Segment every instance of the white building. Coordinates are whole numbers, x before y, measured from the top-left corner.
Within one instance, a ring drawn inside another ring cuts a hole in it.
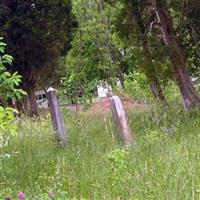
[[[48,108],[48,102],[45,90],[38,90],[40,91],[36,91],[35,94],[38,107],[39,108]]]
[[[101,86],[103,85],[98,85],[97,88],[98,97],[101,98],[106,98],[108,93],[108,88],[106,87]]]

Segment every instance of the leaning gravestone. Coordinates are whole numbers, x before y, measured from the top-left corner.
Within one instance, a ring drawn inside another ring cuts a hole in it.
[[[110,98],[111,105],[111,109],[115,124],[117,129],[118,129],[119,135],[122,141],[126,146],[130,146],[132,144],[133,140],[133,136],[130,128],[128,124],[128,121],[127,116],[122,103],[121,99],[117,96],[114,96]]]
[[[51,115],[53,126],[54,131],[57,139],[60,144],[64,146],[67,142],[66,130],[64,122],[64,119],[60,110],[59,104],[57,96],[57,93],[55,89],[50,87],[47,91],[47,96],[49,104],[49,107]]]

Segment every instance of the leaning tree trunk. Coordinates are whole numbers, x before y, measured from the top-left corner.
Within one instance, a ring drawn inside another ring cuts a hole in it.
[[[189,74],[186,69],[186,59],[183,51],[175,34],[172,18],[170,15],[168,8],[166,6],[164,1],[158,0],[151,0],[156,12],[157,17],[160,24],[163,37],[165,44],[168,46],[170,59],[172,65],[172,69],[174,73],[175,77],[183,99],[184,108],[188,111],[195,107],[199,106],[200,104],[200,98],[195,90],[194,86],[190,79]]]
[[[141,35],[138,36],[142,46],[143,54],[145,61],[145,65],[146,65],[143,70],[147,76],[150,89],[155,98],[161,101],[166,102],[166,99],[161,86],[159,82],[158,78],[156,74],[155,67],[152,61],[152,55],[151,55],[147,41],[146,30],[145,32],[145,27],[140,11],[139,6],[139,2],[137,1],[133,2],[131,2],[132,12],[133,19],[136,24],[137,24],[139,30],[139,34]]]

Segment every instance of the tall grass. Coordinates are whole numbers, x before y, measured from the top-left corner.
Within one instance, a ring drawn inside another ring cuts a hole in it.
[[[177,108],[166,107],[157,105],[150,108],[144,106],[136,107],[128,112],[129,119],[131,127],[136,136],[136,145],[130,149],[123,148],[117,140],[115,136],[115,131],[110,114],[103,113],[95,114],[81,113],[77,115],[69,114],[66,115],[66,121],[68,132],[68,146],[65,148],[60,148],[55,142],[51,126],[50,119],[24,119],[19,121],[19,135],[11,139],[8,145],[1,150],[1,161],[2,165],[1,170],[0,185],[1,183],[0,200],[10,195],[15,198],[18,191],[23,191],[27,195],[27,199],[34,200],[38,199],[43,200],[49,199],[48,192],[55,192],[55,199],[131,199],[135,200],[158,199],[183,200],[200,199],[200,113],[196,112],[187,114]]]

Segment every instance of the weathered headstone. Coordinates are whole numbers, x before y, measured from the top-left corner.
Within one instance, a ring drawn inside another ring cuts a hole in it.
[[[133,135],[130,128],[128,124],[128,121],[127,116],[122,103],[121,99],[117,96],[114,96],[110,98],[111,105],[111,109],[115,124],[116,124],[116,128],[118,129],[119,135],[122,141],[126,146],[130,146],[132,144],[133,140]]]
[[[54,131],[57,139],[60,144],[62,145],[66,145],[67,141],[67,135],[65,126],[64,121],[64,119],[60,110],[59,104],[57,96],[57,93],[55,89],[50,87],[47,91],[47,96],[49,104],[49,107],[51,115],[53,126]]]

